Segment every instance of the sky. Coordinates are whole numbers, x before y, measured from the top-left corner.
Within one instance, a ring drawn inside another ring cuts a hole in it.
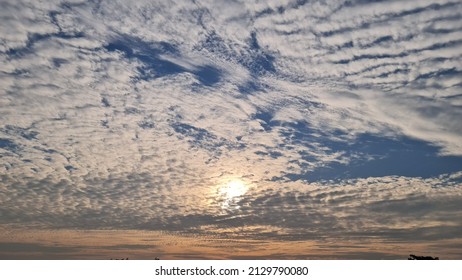
[[[111,258],[150,259],[406,259],[409,254],[438,256],[442,259],[462,259],[462,1],[445,0],[369,1],[365,0],[141,1],[71,1],[52,0],[46,1],[0,0],[0,259],[107,259]]]

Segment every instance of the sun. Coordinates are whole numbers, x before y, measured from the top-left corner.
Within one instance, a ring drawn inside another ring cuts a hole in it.
[[[232,180],[227,183],[221,188],[220,193],[226,197],[226,199],[233,199],[241,196],[245,194],[246,193],[248,188],[245,183],[240,180]]]
[[[223,210],[229,211],[230,210],[236,210],[240,208],[239,203],[250,187],[244,181],[237,179],[232,179],[226,181],[219,187],[218,192],[218,198],[220,202],[221,208]]]

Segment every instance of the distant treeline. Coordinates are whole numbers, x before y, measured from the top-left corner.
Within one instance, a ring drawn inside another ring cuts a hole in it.
[[[425,256],[418,256],[411,254],[410,253],[410,258],[409,256],[408,260],[439,260],[439,257]]]

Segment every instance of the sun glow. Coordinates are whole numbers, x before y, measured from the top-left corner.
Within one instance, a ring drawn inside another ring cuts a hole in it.
[[[242,181],[238,180],[232,180],[227,183],[223,188],[222,186],[221,193],[224,195],[229,199],[231,199],[242,196],[247,191],[248,187]]]
[[[238,208],[240,207],[234,204],[239,201],[241,196],[242,196],[247,192],[249,187],[242,181],[237,179],[233,179],[222,185],[219,190],[219,194],[220,196],[223,200],[222,208],[227,209],[234,208]]]

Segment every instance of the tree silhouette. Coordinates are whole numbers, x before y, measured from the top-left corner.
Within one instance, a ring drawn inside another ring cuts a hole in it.
[[[409,256],[408,260],[439,260],[439,258],[438,257],[426,256],[418,256],[411,254],[410,253],[410,258]]]

